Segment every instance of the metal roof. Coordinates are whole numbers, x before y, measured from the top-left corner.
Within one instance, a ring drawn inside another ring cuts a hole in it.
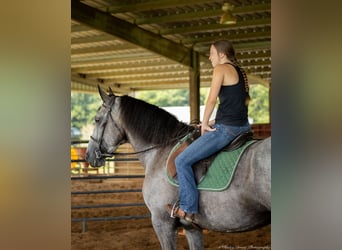
[[[71,90],[82,91],[97,91],[97,85],[110,86],[115,93],[128,94],[136,90],[189,88],[189,70],[192,65],[191,57],[198,52],[200,69],[200,87],[210,86],[212,67],[208,59],[210,45],[213,41],[221,39],[228,39],[232,41],[236,50],[238,59],[247,72],[250,84],[263,84],[268,86],[271,81],[271,0],[235,0],[225,1],[219,0],[124,0],[90,0],[82,1],[72,0],[71,11],[72,16],[71,27]],[[237,19],[237,24],[225,25],[219,23],[220,17],[223,13],[222,4],[228,2],[235,7],[232,12]]]

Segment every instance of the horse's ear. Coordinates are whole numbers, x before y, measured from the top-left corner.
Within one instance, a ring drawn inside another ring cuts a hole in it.
[[[104,92],[100,86],[99,84],[98,87],[99,93],[103,102],[106,103],[110,98],[109,97],[105,92],[105,90]]]
[[[115,96],[115,95],[112,90],[110,86],[108,92],[109,90],[109,96]]]

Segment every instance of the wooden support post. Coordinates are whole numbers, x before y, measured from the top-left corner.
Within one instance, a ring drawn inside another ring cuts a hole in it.
[[[195,51],[192,51],[191,60],[191,64],[192,66],[189,71],[190,75],[189,91],[190,110],[190,122],[194,121],[199,122],[200,120],[200,72],[199,53]]]
[[[271,125],[271,121],[272,115],[271,117],[272,111],[272,105],[271,101],[272,91],[272,85],[270,80],[269,87],[269,96],[268,100],[269,102],[269,122]]]

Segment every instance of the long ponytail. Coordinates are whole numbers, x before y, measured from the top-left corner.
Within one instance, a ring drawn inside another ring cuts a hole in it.
[[[245,101],[245,105],[248,106],[251,99],[250,95],[249,94],[249,87],[247,75],[244,69],[243,69],[238,61],[234,55],[234,58],[229,58],[233,63],[234,65],[238,66],[243,76],[245,85],[246,97]]]

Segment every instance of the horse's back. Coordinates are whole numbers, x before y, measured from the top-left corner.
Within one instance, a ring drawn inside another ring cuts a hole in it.
[[[241,158],[237,169],[235,175],[232,187],[238,189],[243,190],[245,196],[250,198],[250,202],[255,203],[256,206],[262,206],[267,210],[271,210],[271,137],[264,139],[259,141],[249,146]]]

